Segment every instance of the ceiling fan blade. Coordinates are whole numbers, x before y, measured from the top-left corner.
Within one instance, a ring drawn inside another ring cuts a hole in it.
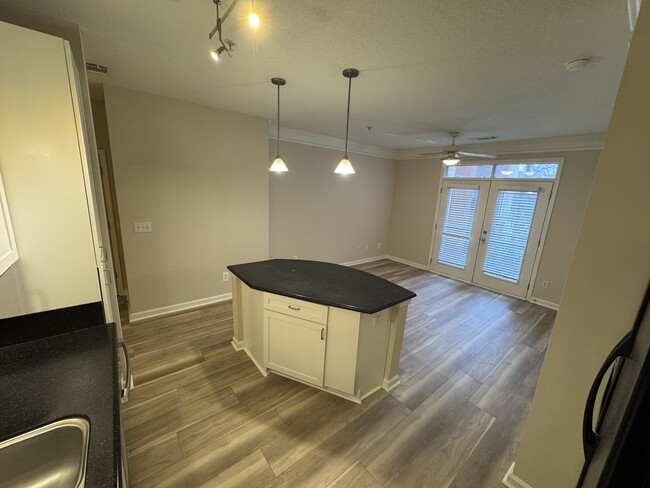
[[[457,154],[459,155],[471,157],[484,158],[493,159],[497,157],[496,155],[479,153],[473,153],[461,151],[458,151]]]
[[[430,152],[426,153],[419,153],[419,156],[426,157],[443,157],[448,155],[448,153],[446,152]]]

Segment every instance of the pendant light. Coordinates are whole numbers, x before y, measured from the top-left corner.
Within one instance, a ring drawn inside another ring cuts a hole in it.
[[[348,148],[349,121],[350,115],[350,104],[351,86],[352,78],[356,78],[359,74],[359,70],[351,68],[343,70],[343,76],[349,79],[349,83],[347,109],[346,129],[345,148],[344,156],[335,170],[335,173],[344,174],[355,174],[355,171],[348,158],[347,150]]]
[[[273,77],[271,80],[272,83],[277,86],[277,155],[268,171],[280,173],[289,171],[281,157],[279,148],[280,144],[280,86],[286,85],[286,80],[282,78]]]

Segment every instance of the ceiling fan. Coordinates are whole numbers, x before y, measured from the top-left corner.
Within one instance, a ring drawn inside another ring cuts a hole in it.
[[[473,153],[462,151],[460,147],[455,145],[455,140],[459,133],[455,131],[449,133],[452,138],[452,145],[448,147],[444,148],[442,152],[435,152],[421,153],[418,155],[425,157],[440,157],[444,164],[450,166],[458,164],[461,160],[462,157],[486,158],[491,159],[496,158],[496,155],[480,153]]]

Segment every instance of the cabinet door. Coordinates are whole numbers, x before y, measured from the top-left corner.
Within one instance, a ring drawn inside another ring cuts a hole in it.
[[[264,315],[265,319],[266,367],[305,382],[323,387],[326,338],[327,329],[325,325],[266,310]]]

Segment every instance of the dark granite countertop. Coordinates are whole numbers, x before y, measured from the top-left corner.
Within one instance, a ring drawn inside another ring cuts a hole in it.
[[[229,270],[251,288],[321,304],[372,314],[415,297],[415,293],[382,278],[354,268],[325,262],[289,259],[275,259],[271,260],[227,266]]]
[[[106,324],[0,348],[0,441],[63,418],[78,416],[87,418],[90,423],[90,437],[85,487],[104,487],[117,486],[120,462],[119,397],[117,373],[117,345],[115,324]]]

